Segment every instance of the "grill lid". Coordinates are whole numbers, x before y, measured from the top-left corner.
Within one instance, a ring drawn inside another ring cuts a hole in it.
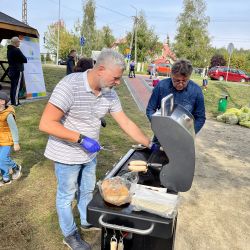
[[[155,113],[152,117],[151,123],[152,129],[159,141],[169,159],[169,163],[164,165],[160,173],[160,180],[162,185],[177,192],[183,192],[188,191],[191,187],[194,175],[195,165],[194,126],[194,117],[182,106],[174,103],[173,94],[171,94],[162,99],[161,110]],[[170,100],[170,105],[166,105],[167,100]]]

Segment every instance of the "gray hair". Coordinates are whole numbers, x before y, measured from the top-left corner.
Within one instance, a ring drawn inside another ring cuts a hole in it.
[[[19,41],[20,41],[18,37],[12,37],[10,41],[11,44],[14,45]]]
[[[122,70],[125,70],[126,66],[124,59],[122,55],[116,51],[112,49],[106,48],[104,48],[98,56],[96,62],[95,66],[106,65],[115,65],[119,66]]]
[[[1,100],[5,100],[6,104],[9,102],[9,98],[7,94],[4,92],[0,91],[0,98]]]
[[[171,71],[173,76],[174,75],[179,74],[183,76],[187,76],[186,77],[191,75],[193,70],[193,69],[192,65],[190,61],[186,59],[181,59],[177,61],[173,64]]]

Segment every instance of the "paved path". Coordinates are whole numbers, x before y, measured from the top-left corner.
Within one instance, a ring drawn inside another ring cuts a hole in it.
[[[151,95],[151,93],[153,89],[152,85],[152,81],[149,77],[148,75],[138,75],[137,73],[136,78],[129,78],[126,76],[123,77],[124,80],[129,90],[138,106],[138,107],[142,112],[146,113],[146,109],[148,102],[149,99]],[[160,80],[167,78],[165,77],[159,77]]]
[[[149,81],[146,81],[146,78],[142,76],[137,76],[136,78],[132,78],[124,77],[123,78],[129,90],[138,106],[138,107],[141,111],[145,113],[149,98],[150,98],[151,94],[152,88],[149,84]]]

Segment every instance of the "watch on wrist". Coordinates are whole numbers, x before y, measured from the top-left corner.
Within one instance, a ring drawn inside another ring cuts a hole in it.
[[[85,136],[81,134],[80,133],[77,143],[81,143]]]

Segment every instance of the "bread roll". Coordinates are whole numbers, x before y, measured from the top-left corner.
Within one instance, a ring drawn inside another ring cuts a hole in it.
[[[147,166],[147,162],[146,161],[138,160],[132,160],[134,161],[130,161],[129,164],[129,165],[134,166]]]
[[[129,165],[128,168],[130,171],[137,172],[146,172],[147,170],[147,166],[145,165]]]
[[[130,202],[129,190],[125,183],[124,182],[120,177],[112,177],[114,178],[106,179],[102,182],[101,186],[103,197],[103,198],[105,201],[114,205],[120,206],[121,205]]]

